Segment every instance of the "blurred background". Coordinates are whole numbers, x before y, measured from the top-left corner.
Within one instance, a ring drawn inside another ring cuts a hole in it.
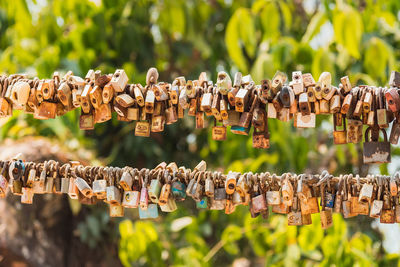
[[[321,72],[330,71],[337,85],[341,76],[348,75],[353,84],[387,85],[390,70],[399,70],[400,50],[400,0],[363,0],[343,1],[287,0],[283,1],[265,0],[166,0],[162,1],[92,0],[0,0],[0,73],[25,73],[47,79],[56,70],[64,74],[68,69],[83,77],[90,68],[113,74],[116,68],[124,68],[132,82],[144,84],[148,67],[158,67],[160,79],[172,82],[175,77],[183,75],[194,80],[205,69],[215,82],[217,71],[224,70],[233,76],[235,72],[250,73],[255,81],[273,77],[276,70],[284,71],[291,77],[291,71],[311,72],[317,80]],[[37,195],[32,206],[19,204],[19,198],[10,195],[0,203],[0,265],[5,266],[229,266],[399,266],[399,225],[383,225],[365,216],[344,220],[336,213],[334,217],[334,226],[326,231],[321,229],[318,215],[313,217],[313,226],[287,227],[286,216],[273,215],[269,220],[251,219],[247,207],[238,208],[231,216],[217,211],[198,211],[191,200],[179,204],[178,212],[164,214],[154,221],[139,221],[137,210],[126,210],[124,219],[110,219],[106,205],[84,206],[63,196]],[[212,141],[210,129],[194,130],[194,118],[188,118],[166,128],[165,132],[146,138],[134,137],[134,123],[120,122],[116,119],[97,125],[93,131],[81,131],[78,126],[79,110],[54,120],[40,121],[20,112],[0,121],[0,156],[4,159],[22,151],[27,160],[58,159],[62,161],[79,160],[87,164],[108,164],[116,166],[154,167],[161,161],[172,162],[192,168],[203,158],[211,169],[227,171],[316,172],[326,169],[333,174],[350,172],[391,174],[400,168],[399,147],[392,146],[392,163],[369,167],[362,164],[362,148],[360,144],[333,146],[331,116],[319,116],[316,129],[296,129],[289,123],[269,120],[271,148],[266,150],[253,150],[251,137],[229,134],[224,142]]]

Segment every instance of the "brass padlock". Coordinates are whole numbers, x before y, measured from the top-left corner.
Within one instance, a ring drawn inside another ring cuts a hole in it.
[[[15,195],[22,195],[23,180],[23,176],[25,171],[25,167],[24,163],[20,160],[13,160],[9,167],[9,173],[11,188],[11,192]]]
[[[387,115],[386,104],[385,106],[384,96],[382,92],[382,88],[379,88],[376,101],[377,105],[379,104],[379,107],[376,111],[377,123],[380,128],[385,128],[389,127],[389,125]]]
[[[311,73],[304,73],[303,75],[302,73],[302,78],[304,86],[304,87],[308,88],[309,87],[315,86],[315,81]]]
[[[135,135],[138,136],[145,137],[149,137],[150,135],[150,123],[147,121],[138,121],[136,122],[135,131]]]
[[[340,112],[343,114],[347,114],[349,110],[352,103],[353,94],[350,93],[346,95],[343,101]]]
[[[127,191],[131,191],[132,189],[133,181],[133,177],[130,170],[128,169],[126,169],[122,174],[120,181],[119,179],[119,184],[123,189],[123,190]]]
[[[291,85],[293,89],[294,94],[297,95],[298,95],[304,92],[304,89],[303,76],[301,71],[296,71],[292,73],[292,80]],[[312,79],[312,76],[311,77]]]
[[[164,174],[164,178],[165,182],[161,189],[160,195],[159,198],[159,205],[165,205],[168,203],[173,205],[173,203],[168,200],[170,199],[174,199],[170,197],[171,191],[171,175],[167,172],[169,171],[165,171]],[[176,204],[175,205],[176,207]]]
[[[362,141],[362,126],[363,126],[361,121],[352,119],[348,119],[347,122],[347,142],[350,143],[358,143]]]
[[[288,214],[287,216],[288,220],[288,225],[291,226],[298,226],[303,225],[303,215],[299,208],[298,199],[297,197],[294,197],[293,204],[293,206],[291,210]]]
[[[392,209],[383,209],[381,213],[380,219],[380,223],[391,224],[395,223],[395,210],[391,208]]]
[[[378,177],[378,189],[376,193],[376,197],[372,202],[369,216],[373,218],[380,218],[383,207],[382,194],[382,181],[381,177]]]
[[[322,205],[320,215],[321,225],[322,229],[326,229],[332,226],[333,222],[332,215],[332,210],[328,208],[327,210],[325,207],[325,205]],[[325,203],[325,187],[323,183],[321,186],[320,193],[321,191],[321,202]]]
[[[177,210],[177,206],[175,201],[176,200],[172,198],[168,198],[167,202],[165,204],[161,204],[160,202],[160,207],[161,211],[166,212],[172,212]]]
[[[292,206],[293,202],[294,192],[293,186],[289,179],[290,174],[284,174],[282,178],[280,179],[283,179],[282,185],[281,183],[282,197],[283,203],[288,206]]]
[[[337,125],[336,120],[334,120],[334,129],[333,134],[334,144],[347,144],[347,137],[346,122],[345,117],[341,114],[334,114],[334,116],[343,116],[342,119],[342,121],[343,129],[339,130],[336,128],[341,125]]]
[[[315,113],[311,113],[307,115],[303,115],[302,113],[295,113],[294,120],[294,127],[301,128],[315,128],[316,122],[316,115]]]
[[[389,82],[389,86],[391,86],[395,87],[400,88],[400,73],[396,71],[392,71],[390,75]]]
[[[274,76],[272,80],[271,88],[271,92],[275,95],[278,93],[286,82],[287,78],[286,74],[282,72],[278,71],[277,71]]]
[[[223,71],[219,71],[217,77],[217,83],[216,83],[218,91],[223,95],[227,95],[228,93],[231,89],[232,83],[231,79],[227,73]]]
[[[310,102],[309,102],[307,93],[301,93],[299,96],[299,106],[301,114],[305,116],[305,115],[309,115],[311,112]]]
[[[348,76],[345,76],[340,79],[341,83],[344,93],[347,93],[351,91],[352,87]]]
[[[226,140],[226,133],[227,131],[225,126],[223,125],[218,125],[217,126],[216,121],[214,118],[214,126],[212,128],[212,138],[213,140],[222,141]]]
[[[227,176],[226,175],[225,185],[225,189],[227,194],[230,195],[234,193],[236,188],[236,183],[238,178],[240,174],[241,173],[235,172],[229,172]]]
[[[110,203],[109,206],[109,213],[110,217],[123,217],[124,215],[124,207],[119,203]]]
[[[114,88],[115,92],[123,92],[127,84],[128,80],[128,78],[124,70],[122,69],[117,69],[112,77],[110,82],[112,87]]]

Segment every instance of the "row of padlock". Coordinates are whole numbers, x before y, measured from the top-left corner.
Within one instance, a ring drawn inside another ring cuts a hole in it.
[[[85,204],[94,204],[102,200],[109,204],[111,217],[124,216],[124,208],[138,208],[140,219],[157,218],[159,208],[164,212],[173,212],[178,208],[176,203],[191,197],[196,203],[197,209],[224,210],[226,214],[233,213],[238,205],[249,206],[252,217],[261,216],[267,220],[270,211],[281,214],[288,214],[288,225],[307,225],[312,223],[311,214],[320,213],[322,228],[329,228],[332,224],[332,212],[342,213],[344,218],[348,218],[359,215],[365,215],[375,218],[379,218],[381,223],[391,223],[400,222],[400,207],[399,200],[400,182],[398,174],[391,176],[370,175],[364,178],[350,174],[334,177],[325,171],[318,175],[285,173],[280,176],[266,172],[262,173],[246,173],[230,172],[226,175],[219,172],[207,171],[205,161],[201,162],[192,170],[177,166],[176,163],[161,163],[154,169],[147,169],[83,166],[75,162],[62,165],[54,161],[47,161],[43,163],[24,162],[20,160],[0,161],[0,195],[4,198],[10,188],[13,194],[20,195],[22,203],[31,204],[35,194],[53,193],[60,194],[68,194],[70,198],[76,199]]]
[[[146,85],[136,84],[128,84],[128,78],[124,70],[119,69],[113,74],[103,74],[99,71],[90,70],[84,79],[74,75],[70,71],[62,77],[56,72],[51,79],[29,79],[24,75],[0,76],[0,116],[12,115],[12,109],[21,109],[33,114],[36,119],[47,119],[62,115],[72,109],[81,107],[80,123],[81,129],[93,129],[95,123],[111,120],[113,110],[118,114],[118,119],[124,121],[136,121],[135,135],[147,137],[153,132],[162,132],[166,124],[171,124],[183,117],[187,108],[187,115],[196,117],[196,128],[205,128],[205,115],[213,117],[212,137],[216,140],[226,140],[227,125],[234,134],[248,135],[253,125],[253,146],[257,148],[269,148],[268,117],[286,121],[294,118],[294,126],[300,128],[315,127],[317,114],[333,114],[334,129],[333,136],[335,144],[358,143],[363,139],[363,124],[372,128],[365,131],[365,142],[364,159],[365,163],[390,162],[390,143],[397,144],[400,134],[400,122],[396,117],[400,108],[399,90],[400,86],[400,73],[392,71],[388,88],[361,85],[353,88],[348,77],[343,77],[338,87],[333,86],[331,74],[323,71],[316,83],[311,73],[293,72],[292,79],[288,84],[286,74],[278,71],[272,80],[264,80],[257,86],[249,75],[242,77],[240,72],[236,73],[233,83],[227,72],[219,72],[216,84],[208,80],[205,72],[201,73],[198,80],[187,80],[183,77],[176,78],[172,84],[158,81],[158,72],[154,67],[147,72]],[[388,139],[385,130],[393,120],[393,126]],[[379,142],[379,128],[384,133],[384,142]]]
[[[213,140],[226,140],[226,127],[229,126],[232,133],[247,135],[253,125],[253,146],[257,148],[269,148],[268,118],[274,118],[284,121],[294,118],[294,126],[300,128],[315,127],[316,114],[333,114],[333,138],[335,144],[358,143],[362,141],[364,124],[372,128],[365,131],[364,163],[390,162],[390,143],[397,144],[400,134],[400,123],[396,116],[400,108],[400,99],[398,91],[400,87],[400,73],[393,71],[390,77],[389,88],[385,88],[361,85],[353,88],[347,76],[342,78],[338,88],[332,85],[330,72],[322,73],[317,83],[310,73],[293,72],[292,81],[287,84],[287,76],[281,72],[277,72],[272,81],[264,80],[257,86],[249,75],[242,77],[241,73],[236,73],[233,85],[228,73],[219,72],[216,85],[209,81],[203,71],[198,80],[187,80],[183,77],[176,78],[172,84],[158,81],[158,72],[154,67],[147,72],[146,87],[139,84],[128,84],[128,78],[123,70],[117,70],[114,74],[102,75],[100,71],[90,70],[84,79],[69,72],[62,77],[56,72],[52,79],[39,80],[38,78],[30,79],[23,75],[0,76],[0,115],[10,115],[13,109],[23,109],[27,112],[33,113],[35,118],[46,119],[61,115],[74,108],[81,107],[80,125],[81,129],[93,129],[95,123],[111,120],[113,110],[117,112],[119,120],[136,121],[135,134],[139,136],[149,136],[151,132],[160,132],[164,130],[164,125],[173,123],[184,116],[184,110],[188,109],[187,115],[196,117],[196,129],[205,127],[204,115],[215,117],[212,132]],[[394,120],[389,139],[384,130]],[[379,128],[383,132],[384,142],[379,142]],[[222,125],[216,124],[222,121]]]

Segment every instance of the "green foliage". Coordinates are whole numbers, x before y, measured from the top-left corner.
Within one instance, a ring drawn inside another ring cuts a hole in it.
[[[397,69],[399,62],[400,28],[398,14],[400,4],[398,0],[281,1],[273,0],[206,1],[160,0],[149,1],[137,0],[52,0],[44,1],[24,0],[0,1],[0,70],[7,73],[26,72],[43,78],[51,76],[54,70],[73,70],[76,75],[84,75],[90,67],[109,73],[122,66],[132,82],[144,83],[147,69],[153,66],[158,68],[161,79],[171,81],[182,74],[191,79],[196,79],[201,71],[209,70],[209,77],[215,81],[217,71],[224,69],[232,74],[239,69],[246,75],[249,71],[256,82],[272,77],[277,69],[290,75],[295,70],[313,73],[315,80],[324,71],[330,71],[336,85],[340,76],[348,75],[352,83],[386,85],[390,69]],[[320,229],[318,217],[314,217],[313,226],[296,228],[286,226],[284,217],[274,216],[266,223],[250,219],[245,207],[228,216],[220,212],[195,212],[192,206],[181,206],[179,212],[165,216],[157,222],[123,222],[120,226],[120,260],[125,265],[158,265],[195,266],[226,265],[243,256],[266,265],[355,265],[363,266],[396,264],[398,255],[386,255],[379,241],[380,236],[366,222],[370,235],[358,234],[359,222],[352,221],[347,225],[336,215],[334,228],[324,232]],[[11,119],[1,119],[0,139],[37,135],[47,136],[58,140],[71,149],[91,149],[104,164],[144,166],[152,167],[162,161],[175,161],[180,165],[193,166],[202,158],[213,168],[222,167],[238,171],[314,171],[324,168],[335,174],[363,169],[358,160],[360,152],[359,145],[332,146],[332,127],[327,116],[317,119],[317,129],[295,129],[291,124],[269,120],[271,148],[264,151],[252,149],[251,137],[238,136],[228,133],[227,142],[212,141],[210,129],[194,131],[194,120],[189,118],[167,128],[164,134],[155,134],[149,139],[133,136],[134,124],[113,120],[96,126],[94,131],[82,132],[78,127],[79,112],[75,111],[51,121],[36,121],[30,116],[17,111]],[[102,212],[94,210],[78,227],[82,241],[93,247],[100,243],[106,226]],[[380,171],[387,174],[389,165],[381,165]],[[394,155],[400,155],[399,148],[393,148]]]
[[[253,219],[247,211],[241,208],[231,217],[224,219],[225,226],[223,230],[216,227],[219,222],[214,219],[219,217],[215,212],[205,211],[193,216],[180,217],[173,214],[166,217],[163,224],[155,223],[148,221],[138,221],[133,223],[129,220],[123,221],[120,225],[120,233],[121,237],[119,251],[122,263],[126,266],[139,266],[143,265],[152,266],[196,266],[221,265],[222,261],[227,266],[245,253],[250,257],[263,257],[262,264],[269,266],[308,266],[317,264],[321,266],[329,266],[333,264],[337,266],[369,266],[394,265],[399,259],[399,255],[380,255],[379,244],[366,234],[360,233],[351,233],[341,215],[334,214],[334,226],[326,231],[321,229],[318,213],[312,216],[313,221],[312,225],[299,227],[287,226],[286,216],[277,215],[263,222],[261,218]],[[211,236],[215,236],[217,241],[210,246],[206,246],[207,241]],[[162,232],[164,237],[157,234]]]

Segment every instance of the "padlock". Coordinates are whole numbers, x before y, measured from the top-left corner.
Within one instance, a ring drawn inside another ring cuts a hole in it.
[[[172,182],[172,193],[176,201],[181,201],[185,200],[186,196],[185,188],[185,184],[177,180]]]
[[[267,117],[270,118],[277,118],[277,112],[274,105],[272,104],[274,103],[268,103],[267,106]]]
[[[162,185],[160,181],[161,173],[161,171],[157,171],[159,172],[155,174],[155,178],[152,179],[149,186],[148,191],[148,195],[150,199],[153,203],[158,203]]]
[[[304,73],[303,75],[302,73],[302,78],[304,86],[304,87],[308,88],[309,87],[315,86],[315,81],[311,73]]]
[[[272,80],[271,87],[271,92],[275,95],[280,91],[282,87],[285,83],[287,79],[287,77],[285,73],[278,71],[277,71],[274,76]]]
[[[115,92],[123,92],[127,84],[128,80],[128,78],[124,70],[122,69],[117,69],[113,75],[110,82],[112,87],[114,88]]]
[[[391,153],[390,144],[387,139],[387,135],[385,130],[384,129],[380,129],[383,133],[384,137],[384,141],[383,142],[379,142],[377,136],[371,136],[372,140],[370,140],[369,136],[369,132],[373,129],[370,127],[368,127],[365,133],[365,139],[363,153],[363,161],[368,164],[371,163],[386,163],[391,161]]]
[[[396,71],[392,71],[390,75],[389,82],[389,86],[400,88],[400,73]]]
[[[382,209],[381,215],[380,218],[380,223],[388,224],[392,224],[395,223],[395,213],[394,209]]]
[[[245,197],[245,196],[248,192],[249,188],[246,180],[245,175],[241,175],[237,181],[236,186],[235,192],[237,192],[241,197]]]
[[[78,199],[78,195],[79,191],[75,183],[75,178],[70,178],[69,183],[68,194],[71,199]]]
[[[95,85],[91,90],[89,93],[89,97],[91,105],[96,109],[100,108],[100,107],[103,103],[102,94],[102,90],[100,86]]]
[[[398,112],[400,109],[400,97],[398,91],[399,90],[395,88],[391,88],[387,90],[386,89],[385,96],[388,106],[388,108],[394,113]]]
[[[350,143],[358,143],[362,141],[362,126],[363,126],[361,121],[352,119],[348,119],[347,122],[347,142]]]
[[[207,209],[208,207],[208,199],[207,197],[203,197],[203,198],[200,199],[202,200],[196,201],[196,208],[199,209]]]
[[[24,106],[27,104],[31,88],[28,82],[21,81],[17,81],[12,87],[11,97],[11,101],[18,105],[23,107]]]
[[[276,95],[272,101],[272,105],[273,104],[275,109],[277,113],[279,113],[283,107],[283,105],[281,101],[280,95],[281,91],[279,91]]]
[[[289,226],[298,226],[303,225],[303,220],[302,222],[303,215],[298,207],[298,200],[296,196],[294,199],[294,204],[291,210],[287,215],[288,223]]]
[[[397,145],[400,135],[400,123],[398,119],[396,118],[392,125],[391,131],[390,133],[389,142],[394,145]]]
[[[340,112],[343,114],[347,114],[351,105],[353,96],[354,95],[350,93],[348,94],[347,94],[343,101]]]
[[[217,77],[217,83],[216,83],[218,91],[223,95],[227,95],[228,93],[231,89],[232,84],[231,79],[227,73],[223,71],[219,71]]]
[[[273,205],[272,207],[272,211],[273,213],[284,214],[288,214],[290,211],[290,207],[288,206],[281,200],[280,204],[277,205]]]
[[[292,73],[292,80],[291,85],[293,89],[294,94],[297,95],[298,95],[304,92],[304,86],[302,72],[300,71],[296,71]],[[312,79],[312,76],[311,77]]]
[[[378,189],[376,195],[376,197],[372,202],[369,216],[373,218],[380,218],[383,207],[382,195],[382,180],[379,176],[378,181]]]
[[[195,98],[191,98],[190,101],[188,113],[189,116],[196,116],[197,110],[198,101],[197,100],[199,99]]]
[[[91,198],[93,195],[93,191],[92,189],[86,181],[80,177],[78,177],[75,179],[75,183],[78,188],[78,189],[81,193],[81,194],[87,198]]]
[[[211,198],[214,197],[214,182],[211,178],[210,175],[207,175],[207,177],[205,181],[205,185],[204,188],[205,194],[206,196]],[[236,185],[236,180],[235,183]]]
[[[20,160],[13,160],[9,167],[9,173],[11,188],[11,192],[15,195],[22,195],[23,178],[24,170],[25,172],[25,167],[24,163]]]
[[[330,113],[334,114],[339,112],[341,108],[340,97],[338,94],[334,94],[330,100]]]
[[[97,179],[93,181],[93,193],[95,194],[98,199],[106,199],[107,195],[107,190],[106,192],[107,184],[107,180],[103,179]]]
[[[81,113],[79,119],[79,128],[82,130],[93,130],[94,128],[95,120],[93,112],[89,112],[91,113]]]
[[[362,108],[364,113],[367,113],[371,111],[371,108],[373,101],[374,96],[369,88],[365,89],[367,90],[364,97],[362,101]]]
[[[71,89],[69,86],[67,82],[62,82],[57,90],[57,96],[60,102],[66,107],[72,107],[72,96]]]
[[[217,141],[221,141],[226,140],[226,127],[223,125],[218,125],[217,126],[216,121],[214,118],[214,126],[212,128],[212,139]]]
[[[377,105],[379,105],[379,109],[378,107],[376,110],[377,123],[380,128],[385,128],[389,127],[387,115],[387,112],[385,104],[384,97],[382,90],[382,88],[379,88],[376,101]]]
[[[158,205],[153,203],[151,205],[150,203],[146,209],[143,209],[140,205],[139,208],[139,218],[142,219],[154,219],[158,217]]]
[[[159,198],[159,206],[167,204],[168,200],[173,198],[170,197],[171,191],[171,176],[167,174],[169,173],[167,171],[165,175],[165,176],[169,178],[166,178],[166,183],[162,186]]]
[[[109,206],[109,213],[110,217],[123,217],[124,215],[124,207],[118,203],[110,203]]]
[[[34,192],[33,194],[33,189],[28,187],[24,187],[22,188],[21,203],[26,204],[32,204],[33,202]]]
[[[370,202],[372,197],[373,189],[373,185],[368,183],[365,183],[361,188],[359,195],[359,197],[358,201],[361,202]]]
[[[50,102],[46,101],[43,101],[35,110],[34,114],[34,118],[37,119],[54,119],[56,116],[57,104],[55,103]]]
[[[147,121],[138,121],[136,122],[135,131],[135,135],[138,136],[145,137],[149,137],[150,135],[150,123]]]
[[[259,106],[258,98],[259,97],[255,96],[251,99],[251,105],[249,110],[248,111],[246,107],[240,116],[239,123],[238,127],[239,126],[246,128],[250,127],[250,124],[252,120],[253,116],[254,109]]]
[[[122,174],[120,181],[119,179],[119,184],[123,189],[123,190],[127,191],[131,191],[132,189],[133,182],[133,178],[129,170],[125,170]]]
[[[204,120],[204,112],[198,111],[195,116],[195,121],[196,121],[195,125],[196,129],[203,129],[205,127]]]
[[[342,121],[343,129],[339,130],[336,128],[340,125],[337,125],[335,119],[334,122],[334,129],[333,134],[334,144],[347,144],[347,134],[345,117],[341,114],[334,114],[334,116],[343,116],[342,119]]]
[[[222,120],[222,118],[220,112],[221,95],[217,92],[213,92],[213,99],[212,103],[211,108],[212,113],[216,120]]]
[[[294,122],[294,127],[301,128],[315,128],[316,122],[316,115],[315,113],[311,113],[307,115],[303,115],[302,113],[295,113]]]
[[[310,102],[309,102],[307,93],[301,93],[299,96],[299,105],[300,111],[303,116],[308,115],[312,112],[311,111]]]
[[[352,87],[348,76],[345,76],[340,79],[344,93],[347,93],[351,91]]]
[[[177,210],[177,206],[175,200],[172,198],[168,198],[167,202],[165,204],[161,204],[160,202],[160,207],[161,211],[166,212],[172,212]]]
[[[295,94],[292,88],[288,86],[283,86],[280,92],[280,100],[284,108],[290,108],[295,99]]]
[[[257,130],[257,128],[254,128],[252,142],[252,146],[255,148],[262,149],[266,149],[270,147],[269,137],[268,122],[267,118],[264,115],[264,129],[260,131]]]
[[[326,229],[332,226],[333,225],[332,212],[332,211],[328,209],[329,210],[321,210],[320,214],[321,226],[322,229]]]
[[[125,191],[122,200],[122,206],[126,208],[137,208],[139,205],[140,196],[140,192],[138,191]]]
[[[286,176],[283,180],[281,187],[282,193],[282,199],[284,204],[288,206],[292,206],[293,203],[294,191],[292,183],[290,182],[288,176],[290,175],[286,175]]]
[[[6,197],[8,189],[8,182],[5,176],[4,177],[4,173],[5,163],[2,167],[0,174],[0,198],[2,198]]]
[[[266,194],[266,198],[267,204],[271,206],[280,205],[281,203],[281,199],[280,192],[278,191],[267,191]]]
[[[155,115],[153,114],[151,121],[151,132],[163,132],[164,130],[165,120],[164,116],[160,115]]]
[[[144,184],[142,180],[142,185],[140,193],[140,198],[139,205],[141,210],[146,210],[151,204],[148,203],[148,199],[149,197],[147,187],[147,182],[148,176],[147,178],[148,173],[147,175],[146,173],[146,177],[144,182]]]

